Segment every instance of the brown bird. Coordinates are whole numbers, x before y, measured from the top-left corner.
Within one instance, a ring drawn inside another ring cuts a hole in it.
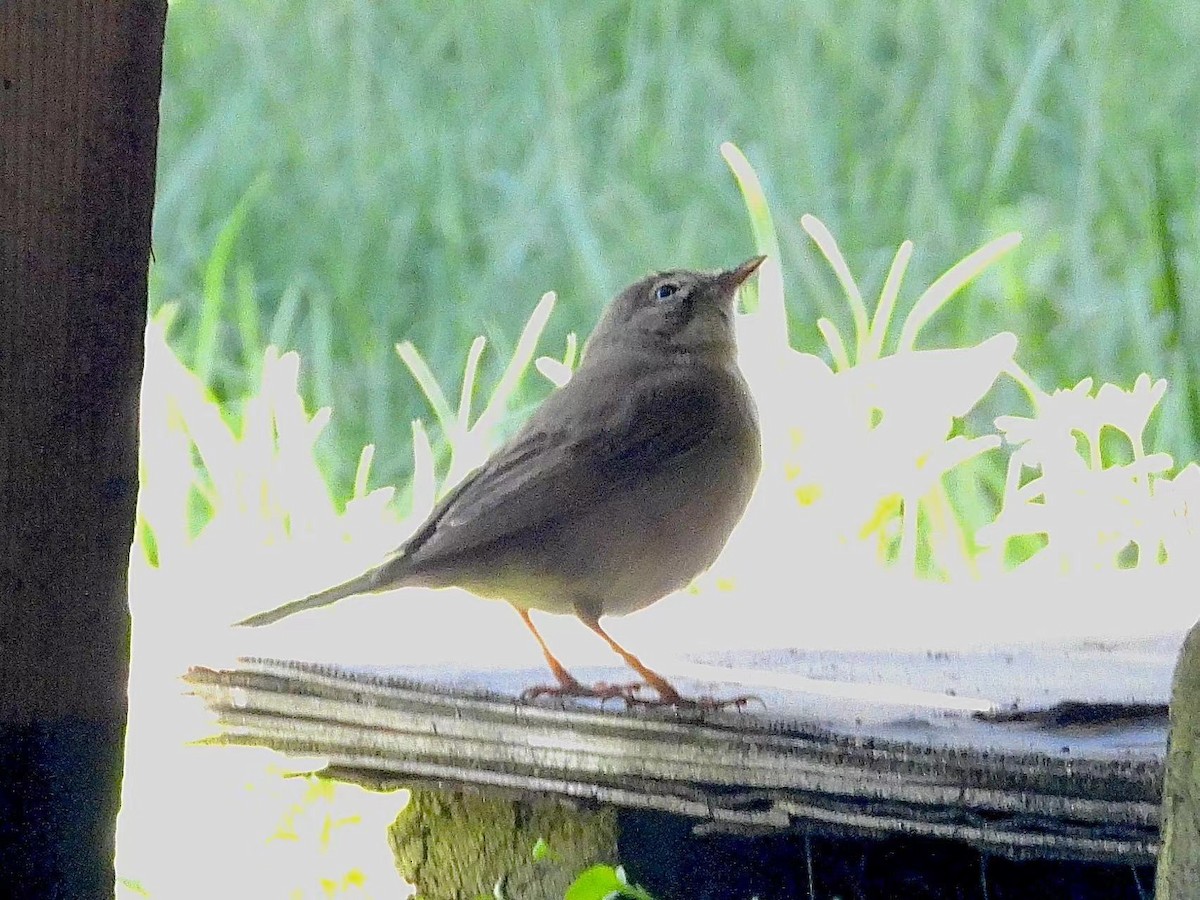
[[[756,407],[737,365],[733,313],[736,290],[764,261],[760,255],[733,269],[714,274],[672,270],[644,277],[614,298],[587,343],[581,363],[567,384],[550,395],[516,434],[449,492],[412,536],[378,566],[345,583],[245,619],[238,625],[259,626],[357,594],[384,592],[405,586],[462,587],[481,596],[508,600],[534,635],[558,684],[530,689],[524,696],[620,697],[633,704],[642,685],[582,685],[555,658],[530,619],[530,610],[574,615],[607,642],[667,705],[713,708],[746,701],[689,700],[609,636],[599,623],[601,616],[633,613],[686,585],[716,559],[746,507],[762,467]]]

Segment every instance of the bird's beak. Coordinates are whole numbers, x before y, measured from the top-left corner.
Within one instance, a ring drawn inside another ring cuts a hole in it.
[[[729,287],[731,291],[743,284],[759,267],[768,257],[761,255],[751,258],[739,266],[721,273],[719,280]]]

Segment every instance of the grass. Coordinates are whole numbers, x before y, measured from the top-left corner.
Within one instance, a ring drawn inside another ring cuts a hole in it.
[[[1186,350],[1196,340],[1198,213],[1194,136],[1200,129],[1198,21],[1184,2],[968,4],[834,2],[682,5],[633,3],[440,5],[302,0],[173,0],[168,21],[152,302],[178,304],[174,346],[222,399],[251,394],[265,343],[301,351],[306,400],[339,413],[317,447],[339,503],[351,496],[361,447],[376,444],[372,486],[404,483],[411,471],[408,422],[429,409],[392,345],[410,341],[441,384],[454,384],[471,338],[483,332],[491,345],[478,362],[481,387],[498,382],[529,311],[547,289],[560,296],[542,350],[559,356],[569,331],[586,334],[607,296],[650,268],[729,265],[750,253],[741,199],[716,150],[732,138],[755,165],[774,214],[794,347],[822,352],[821,318],[852,334],[840,286],[810,242],[799,218],[812,212],[829,225],[867,296],[879,294],[901,237],[915,242],[895,316],[902,321],[924,285],[993,236],[1019,229],[1026,242],[924,326],[923,346],[968,346],[1002,330],[1019,335],[1021,365],[1045,387],[1073,385],[1087,375],[1128,385],[1142,371],[1172,379],[1154,443],[1183,460],[1197,457],[1196,376]],[[511,402],[518,411],[547,389],[542,379],[526,379]]]

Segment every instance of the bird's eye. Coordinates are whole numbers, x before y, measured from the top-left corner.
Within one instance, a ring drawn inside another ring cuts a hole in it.
[[[655,298],[659,300],[665,300],[678,292],[679,286],[673,283],[668,282],[660,285],[655,289],[654,294]]]

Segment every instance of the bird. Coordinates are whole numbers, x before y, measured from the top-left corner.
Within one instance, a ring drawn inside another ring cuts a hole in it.
[[[757,255],[737,267],[713,273],[677,269],[648,274],[613,297],[586,343],[579,365],[566,383],[552,392],[514,434],[440,500],[414,533],[375,567],[343,583],[242,620],[236,625],[258,627],[356,595],[380,593],[408,586],[464,588],[478,596],[508,601],[533,635],[557,684],[529,688],[522,697],[585,697],[708,709],[744,704],[748,698],[688,698],[609,635],[599,619],[632,613],[687,585],[715,561],[747,507],[762,467],[757,407],[737,362],[733,305],[739,288],[767,258]],[[582,684],[553,654],[531,619],[530,611],[575,616],[602,639],[642,680],[629,684]],[[657,698],[640,693],[648,686]]]

